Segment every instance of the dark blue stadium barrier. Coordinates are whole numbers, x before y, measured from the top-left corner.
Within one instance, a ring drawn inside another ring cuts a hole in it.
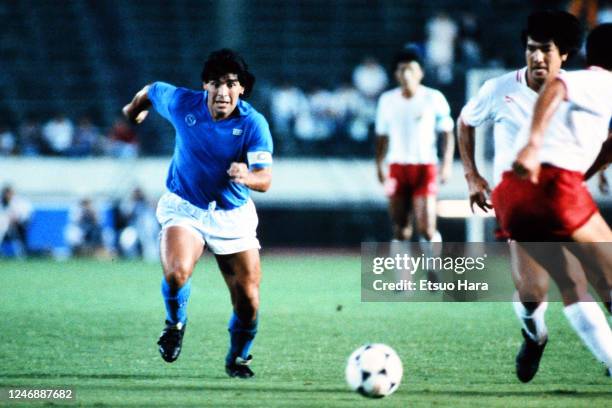
[[[27,233],[27,245],[30,252],[47,253],[59,249],[67,248],[67,244],[65,240],[64,233],[65,229],[69,222],[70,206],[59,206],[55,207],[43,207],[35,208],[31,218]],[[112,207],[106,206],[99,212],[102,228],[108,227],[113,228],[114,224],[114,215]]]

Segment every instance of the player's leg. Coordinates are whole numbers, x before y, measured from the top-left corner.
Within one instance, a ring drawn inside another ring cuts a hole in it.
[[[410,190],[410,186],[407,181],[407,166],[394,164],[390,168],[389,178],[387,182],[387,189],[386,193],[389,198],[389,213],[392,225],[392,241],[411,241],[413,231],[412,222],[412,212]]]
[[[176,360],[180,353],[187,320],[186,310],[191,288],[191,276],[196,263],[202,254],[204,247],[202,238],[194,231],[188,227],[177,225],[164,228],[161,234],[160,247],[161,261],[164,275],[161,289],[166,309],[166,325],[158,341],[160,354],[165,361],[172,362]]]
[[[162,283],[162,292],[166,306],[167,320],[173,324],[186,322],[186,305],[189,297],[191,286],[191,276],[196,263],[203,253],[204,245],[202,238],[194,231],[188,227],[176,225],[164,229],[161,234],[160,247],[161,260],[164,276]]]
[[[248,366],[251,359],[250,351],[257,331],[258,322],[257,318],[259,306],[259,287],[261,279],[261,272],[259,250],[255,248],[229,255],[216,255],[217,262],[229,290],[233,307],[233,313],[229,323],[230,341],[230,347],[226,359],[226,371],[231,377],[249,378],[255,375]]]
[[[436,229],[436,196],[432,195],[418,195],[413,198],[413,204],[417,230],[420,238],[427,242],[441,242],[441,237],[439,233]]]
[[[612,253],[609,249],[612,241],[612,232],[600,213],[596,212],[587,222],[573,233],[572,237],[576,242],[581,243],[574,248],[580,260],[584,263],[585,267],[589,272],[588,277],[592,285],[596,287],[606,307],[610,313],[610,299],[612,284]],[[591,302],[577,302],[566,306],[564,312],[574,329],[594,355],[606,365],[608,369],[612,369],[612,331],[597,303]]]
[[[549,283],[549,276],[545,269],[539,264],[515,242],[510,242],[510,248],[512,271],[512,277],[517,290],[514,295],[513,308],[522,326],[521,334],[524,339],[515,360],[516,374],[520,381],[527,382],[533,378],[538,370],[540,361],[548,340],[548,334],[545,322],[545,314],[548,304],[546,300]]]
[[[612,315],[612,304],[611,302],[612,290],[612,253],[610,249],[612,246],[612,233],[611,229],[598,211],[581,227],[574,232],[572,236],[575,242],[585,243],[577,247],[584,254],[580,257],[585,266],[588,280],[595,289],[602,301],[608,313]],[[610,316],[610,320],[612,323],[612,316]]]
[[[396,194],[390,197],[389,202],[389,211],[392,223],[392,228],[393,240],[400,241],[410,241],[413,233],[412,212],[412,208],[410,200],[404,192],[399,194]]]
[[[529,250],[530,254],[547,270],[559,288],[565,308],[564,312],[572,327],[594,355],[608,367],[612,368],[612,333],[603,313],[588,292],[585,274],[581,266],[576,266],[571,262],[567,262],[567,256],[574,257],[565,251],[561,255],[558,251],[544,250],[532,246]]]
[[[413,203],[417,232],[419,237],[419,241],[421,249],[426,258],[438,257],[442,250],[441,246],[442,238],[436,227],[436,195],[427,194],[429,195],[421,194],[413,198]],[[427,270],[427,280],[434,282],[439,282],[440,278],[435,270]]]
[[[610,299],[612,288],[612,268],[603,266],[608,265],[612,265],[612,254],[608,254],[607,250],[610,244],[602,244],[612,242],[612,231],[599,212],[595,212],[586,223],[575,231],[572,235],[573,240],[580,243],[600,243],[596,245],[583,245],[580,247],[597,252],[592,254],[593,258],[583,257],[589,263],[589,259],[597,262],[586,269],[589,281],[593,286],[604,303],[608,313],[612,315],[612,306]]]

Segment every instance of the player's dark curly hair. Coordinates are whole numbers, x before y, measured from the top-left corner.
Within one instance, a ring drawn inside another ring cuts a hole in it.
[[[240,83],[245,89],[244,93],[241,97],[244,99],[248,98],[253,88],[255,81],[255,76],[248,71],[248,66],[242,57],[236,52],[230,49],[224,48],[211,53],[205,63],[201,74],[201,78],[204,83],[218,79],[227,74],[236,74]]]
[[[409,63],[415,61],[422,65],[423,65],[422,59],[422,54],[418,47],[414,44],[407,44],[396,54],[393,61],[392,70],[395,71],[399,63]]]
[[[548,10],[535,12],[529,15],[526,28],[522,32],[521,37],[523,45],[526,46],[528,37],[535,41],[542,42],[553,41],[559,50],[561,55],[567,54],[571,56],[579,50],[582,42],[583,30],[579,20],[573,15],[564,11],[552,11]]]
[[[589,33],[586,44],[586,61],[588,65],[593,65],[601,67],[607,70],[612,70],[612,23],[606,23],[598,26]]]

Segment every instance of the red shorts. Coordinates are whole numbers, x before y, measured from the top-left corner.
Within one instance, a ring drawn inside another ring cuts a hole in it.
[[[548,165],[543,165],[540,172],[538,185],[520,178],[513,172],[504,172],[501,183],[493,190],[492,199],[497,218],[501,227],[513,240],[527,242],[568,241],[575,230],[582,226],[598,211],[597,207],[585,185],[583,174],[575,171],[571,171]]]
[[[437,194],[437,165],[433,164],[390,164],[390,170],[389,177],[392,184],[389,193],[391,197],[410,195],[414,197],[419,196],[428,196]]]

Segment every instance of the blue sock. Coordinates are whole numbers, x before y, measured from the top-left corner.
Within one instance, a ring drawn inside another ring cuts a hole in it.
[[[186,312],[186,308],[191,290],[191,277],[179,290],[172,290],[165,278],[163,278],[161,288],[162,295],[164,299],[166,310],[166,320],[172,324],[181,323],[185,323],[187,319]]]
[[[257,332],[258,319],[257,318],[252,322],[245,323],[238,318],[234,311],[230,319],[228,330],[230,334],[230,348],[226,358],[226,365],[234,362],[235,358],[239,356],[244,359],[247,359],[254,339]]]

